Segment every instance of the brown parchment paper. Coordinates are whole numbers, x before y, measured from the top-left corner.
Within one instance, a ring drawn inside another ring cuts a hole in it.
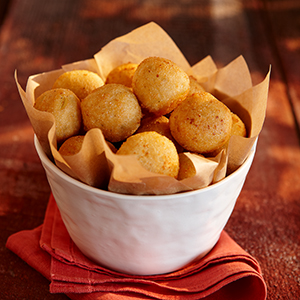
[[[240,56],[223,68],[218,69],[212,58],[208,56],[193,66],[189,64],[179,49],[165,31],[155,23],[151,22],[125,35],[111,41],[90,59],[64,65],[61,69],[30,76],[27,80],[26,93],[19,84],[15,72],[15,78],[20,95],[34,130],[46,154],[58,167],[71,176],[89,185],[119,193],[140,195],[147,194],[170,194],[202,188],[221,180],[226,176],[226,172],[233,172],[245,161],[262,128],[265,117],[268,93],[270,70],[263,82],[256,86],[252,86],[251,76],[244,58]],[[93,129],[87,132],[80,152],[72,156],[61,156],[57,148],[54,117],[49,113],[38,111],[33,106],[36,98],[45,91],[52,88],[54,82],[60,74],[68,70],[83,69],[98,73],[104,81],[109,72],[115,67],[128,62],[139,63],[145,58],[151,56],[158,56],[170,59],[190,75],[194,76],[204,87],[209,92],[213,94],[226,104],[233,112],[240,116],[245,123],[249,134],[247,138],[232,136],[227,149],[222,150],[216,157],[206,158],[190,153],[184,153],[194,164],[197,175],[180,181],[168,176],[151,173],[142,167],[135,156],[124,156],[114,154],[108,146],[100,129]]]

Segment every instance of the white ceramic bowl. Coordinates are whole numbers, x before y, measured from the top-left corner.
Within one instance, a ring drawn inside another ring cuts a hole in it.
[[[184,266],[197,258],[202,257],[210,251],[216,243],[231,214],[253,160],[255,151],[255,145],[246,161],[238,170],[218,183],[199,190],[171,195],[155,196],[140,196],[124,195],[97,189],[82,183],[65,174],[48,159],[35,136],[34,140],[36,149],[46,173],[53,194],[61,214],[64,223],[73,241],[85,255],[100,265],[125,273],[140,275],[162,274],[174,271]]]

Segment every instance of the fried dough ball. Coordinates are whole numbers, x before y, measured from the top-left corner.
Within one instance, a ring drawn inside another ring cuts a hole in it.
[[[169,120],[167,117],[163,116],[158,116],[160,117],[149,117],[142,119],[141,125],[137,131],[137,133],[139,133],[149,131],[154,131],[158,133],[167,137],[172,140],[173,138],[171,134],[169,124]]]
[[[135,132],[139,128],[142,115],[141,108],[136,97],[130,90],[130,89],[120,84],[105,84],[105,85],[95,90],[84,99],[82,100],[81,105],[84,128],[87,131],[93,128],[97,128],[101,129],[105,138],[106,139],[111,142],[118,142],[124,140]]]
[[[205,92],[203,93],[196,93],[190,96],[173,111],[170,117],[170,129],[173,136],[178,143],[184,148],[192,152],[204,154],[209,153],[218,149],[226,143],[230,137],[232,124],[232,119],[230,110],[221,102],[209,93]]]
[[[76,135],[78,136],[73,136],[68,139],[63,143],[59,149],[59,153],[62,155],[67,156],[71,156],[77,154],[81,149],[84,138],[84,136],[80,135]]]
[[[189,76],[190,82],[190,86],[189,95],[199,92],[205,92],[205,90],[200,83],[196,82],[198,81],[192,76]]]
[[[158,57],[149,57],[142,61],[137,68],[134,74],[132,84],[134,92],[141,103],[142,107],[146,108],[150,112],[156,115],[164,115],[170,112],[181,102],[185,99],[189,91],[189,77],[184,71],[173,62],[167,59]]]
[[[143,119],[139,128],[136,133],[139,133],[149,131],[154,131],[169,138],[175,145],[177,149],[178,152],[182,152],[182,148],[176,141],[173,137],[171,133],[169,124],[169,120],[166,116],[152,117],[154,116],[150,117],[147,117]]]
[[[99,75],[93,72],[85,70],[75,70],[69,71],[64,73],[58,77],[53,86],[53,88],[62,88],[69,89],[75,93],[80,100],[84,99],[84,98],[94,90],[104,84],[103,80],[101,79]]]
[[[115,83],[122,84],[130,88],[132,87],[132,79],[138,64],[130,63],[126,63],[128,64],[123,64],[113,69],[108,75],[106,81],[107,85],[109,83]]]
[[[244,137],[248,136],[247,135],[247,133],[245,125],[243,122],[236,114],[232,113],[232,128],[231,135],[236,135]]]
[[[62,155],[67,156],[71,156],[76,154],[81,150],[84,138],[84,136],[82,135],[76,135],[78,136],[73,136],[68,139],[63,143],[59,149],[59,153]],[[108,145],[112,151],[112,152],[116,153],[117,150],[116,149],[113,144],[112,144],[109,142],[107,142]]]
[[[179,166],[179,160],[177,151],[175,146],[171,140],[164,136],[163,136],[158,133],[153,131],[148,131],[150,132],[145,132],[136,134],[130,137],[125,141],[117,152],[117,154],[124,155],[137,155],[138,160],[144,168],[152,172],[165,175],[171,176],[176,178],[178,174]]]
[[[194,165],[190,159],[183,153],[179,153],[179,162],[180,166],[178,175],[177,179],[180,180],[182,180],[196,175],[196,169]]]
[[[38,110],[47,112],[52,113],[55,119],[56,128],[56,132],[57,142],[60,143],[72,136],[77,135],[81,128],[81,118],[80,101],[78,97],[71,91],[67,89],[57,88],[59,89],[52,89],[45,92],[38,97],[35,102],[34,107]]]
[[[237,135],[239,136],[246,137],[246,129],[245,125],[241,119],[235,114],[231,112],[232,120],[232,127],[230,137],[233,135]],[[227,147],[229,143],[229,138],[228,140],[223,146],[208,154],[213,157],[214,157],[223,149],[227,148]]]

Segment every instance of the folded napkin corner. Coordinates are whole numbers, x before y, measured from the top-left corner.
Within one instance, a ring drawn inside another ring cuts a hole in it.
[[[65,293],[69,298],[78,300],[109,299],[147,299],[151,298],[164,300],[171,299],[177,299],[194,300],[198,299],[213,300],[220,299],[227,300],[265,300],[267,296],[267,290],[265,282],[262,276],[260,267],[257,261],[245,251],[223,231],[217,244],[204,258],[174,272],[162,275],[136,276],[120,273],[103,267],[95,263],[84,256],[70,238],[62,220],[53,195],[51,195],[49,201],[43,225],[31,230],[27,230],[16,233],[9,237],[6,246],[17,255],[44,276],[51,281],[49,289],[51,293]]]

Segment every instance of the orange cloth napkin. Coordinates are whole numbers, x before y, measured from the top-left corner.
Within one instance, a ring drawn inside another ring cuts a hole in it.
[[[63,223],[54,199],[51,195],[45,217],[44,224],[32,230],[21,231],[9,237],[6,246],[21,258],[51,281],[50,286],[50,293],[64,293],[71,299],[91,300],[100,299],[178,299],[233,300],[237,299],[250,300],[265,300],[267,295],[266,286],[258,262],[233,241],[224,230],[217,244],[205,257],[198,261],[190,264],[184,268],[169,274],[145,276],[135,276],[121,273],[99,266],[84,256],[72,241]]]

